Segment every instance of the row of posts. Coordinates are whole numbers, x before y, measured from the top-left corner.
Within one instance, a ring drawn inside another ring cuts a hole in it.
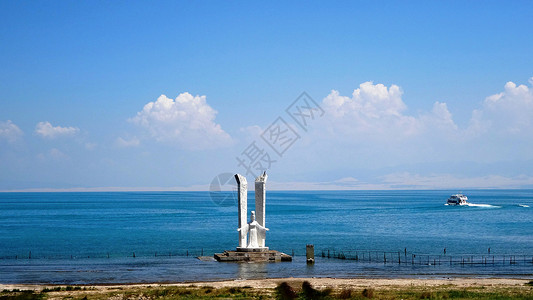
[[[449,258],[449,264],[458,263],[463,265],[468,264],[494,264],[500,261],[500,259],[495,259],[495,255],[489,256],[482,256],[480,260],[475,260],[474,256],[461,256],[460,260],[454,260],[450,255],[446,256],[446,249],[444,249],[444,255]],[[370,262],[372,262],[372,252],[361,252],[362,258],[359,257],[359,252],[356,252],[354,257],[350,258],[346,256],[344,252],[340,252],[333,250],[331,255],[329,248],[326,252],[322,251],[322,257],[341,259],[346,259],[358,261],[365,261],[365,253],[367,253],[366,259]],[[430,265],[432,261],[434,265],[441,265],[443,257],[439,256],[431,259],[431,255],[419,255],[417,260],[417,254],[411,254],[411,264],[420,264],[424,263]],[[402,262],[400,251],[396,252],[383,252],[383,263],[392,262],[394,261],[393,255],[397,253],[397,260],[398,264],[407,263],[407,250],[404,248],[404,255],[405,259]],[[315,263],[314,248],[314,244],[306,244],[306,263],[311,264]],[[517,262],[516,255],[502,255],[501,259],[502,263],[516,264]],[[155,252],[154,257],[165,256],[171,257],[180,255],[174,254],[170,252],[166,254]],[[375,252],[376,261],[379,261],[378,252]],[[32,259],[32,254],[29,250],[28,259]],[[528,262],[527,256],[523,255],[524,262]],[[200,256],[204,256],[204,250],[202,247]],[[185,256],[190,256],[189,250],[186,250]],[[130,257],[136,258],[136,255],[134,251]],[[293,257],[295,254],[293,249],[291,253]],[[110,254],[107,252],[107,258],[110,258]],[[533,263],[533,257],[532,255],[530,263]],[[19,259],[18,254],[14,259]],[[386,256],[390,253],[390,259]],[[71,254],[71,259],[75,258]],[[424,256],[427,258],[422,260]]]
[[[463,265],[468,264],[495,264],[500,261],[504,264],[508,263],[511,264],[517,264],[517,260],[516,255],[502,255],[501,258],[496,259],[496,255],[488,256],[483,256],[477,261],[474,256],[470,255],[468,256],[462,255],[460,260],[455,260],[450,256],[448,254],[449,260],[445,260],[451,265],[454,263],[459,263]],[[355,257],[347,257],[345,253],[332,250],[333,254],[330,253],[330,250],[327,250],[327,255],[325,251],[322,251],[322,257],[348,260],[363,261],[367,261],[372,262],[372,252],[361,252],[362,257],[359,257],[359,252],[356,252]],[[442,263],[441,259],[445,259],[442,256],[418,255],[418,260],[416,254],[411,254],[411,264],[418,264],[437,265],[441,265]],[[402,262],[400,251],[396,252],[383,252],[383,263],[394,262],[394,257],[392,256],[397,254],[397,264],[408,263],[406,250],[404,253],[405,258]],[[531,260],[527,260],[529,256],[522,255],[524,263],[528,262],[533,264],[533,256],[531,256]],[[379,252],[375,251],[375,261],[379,262]],[[365,258],[365,253],[367,254],[366,259]]]
[[[173,254],[170,252],[167,254],[166,254],[155,252],[154,256],[156,257],[165,256],[171,257],[174,256],[181,256],[178,254]],[[17,255],[15,255],[15,259],[25,259],[26,257],[22,256],[20,257]],[[32,259],[32,253],[30,250],[27,257],[29,259]],[[203,247],[200,251],[200,256],[204,256],[204,250]],[[190,256],[189,250],[186,250],[185,256]],[[136,256],[135,252],[132,252],[132,254],[130,257],[136,258]],[[107,258],[110,258],[110,254],[108,251],[107,256]],[[70,255],[70,258],[72,259],[75,257],[72,255]],[[87,256],[87,258],[90,258],[90,256]]]

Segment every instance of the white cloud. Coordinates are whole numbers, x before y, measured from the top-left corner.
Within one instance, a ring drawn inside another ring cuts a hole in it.
[[[328,96],[323,99],[322,106],[325,111],[324,119],[331,135],[345,139],[350,137],[384,141],[399,140],[419,135],[430,130],[455,131],[457,128],[447,107],[446,103],[435,102],[432,111],[418,116],[412,116],[405,113],[407,106],[402,99],[402,90],[396,85],[386,86],[382,84],[374,84],[370,82],[365,82],[355,89],[351,97],[343,96],[337,91],[333,90]]]
[[[363,131],[376,129],[377,123],[381,127],[384,121],[396,124],[410,122],[402,114],[406,107],[401,98],[402,93],[399,87],[393,84],[389,89],[382,84],[374,85],[371,81],[360,84],[359,88],[354,90],[351,98],[346,96],[341,96],[338,91],[333,90],[323,101],[323,108],[329,116],[335,119],[350,119],[357,126],[356,130],[363,130]]]
[[[524,85],[517,85],[512,82],[507,82],[504,87],[504,91],[488,97],[484,100],[482,108],[474,111],[470,125],[469,131],[474,134],[481,134],[487,132],[506,135],[513,135],[533,137],[533,89]],[[533,85],[533,80],[530,78],[530,84]]]
[[[140,145],[140,141],[138,138],[134,137],[130,139],[125,139],[121,137],[118,137],[115,142],[116,146],[121,147],[136,147]]]
[[[443,130],[457,130],[458,127],[453,120],[452,115],[449,111],[446,103],[437,102],[434,103],[432,110],[429,114],[422,115],[420,119],[423,125],[427,128],[435,128]]]
[[[188,93],[182,93],[174,100],[162,95],[154,102],[150,102],[145,105],[142,111],[138,112],[136,116],[129,120],[139,125],[147,131],[151,137],[159,141],[164,142],[175,143],[184,148],[193,149],[201,149],[222,147],[231,144],[231,137],[223,130],[219,124],[215,123],[215,119],[217,112],[210,106],[206,102],[206,96],[193,96]]]
[[[385,141],[392,143],[410,140],[414,138],[425,138],[429,140],[446,140],[467,141],[474,137],[478,140],[489,140],[497,136],[504,139],[513,138],[531,139],[533,135],[533,88],[525,85],[518,85],[512,82],[506,83],[502,92],[488,97],[483,101],[482,106],[472,112],[472,116],[467,127],[461,128],[455,123],[446,103],[438,101],[434,103],[431,111],[422,112],[417,115],[406,114],[407,106],[403,101],[401,89],[395,85],[388,87],[370,82],[365,82],[355,89],[351,97],[343,96],[334,90],[322,100],[322,106],[326,113],[324,126],[317,126],[326,128],[328,135],[321,135],[331,138],[351,139],[353,141]],[[529,81],[533,86],[533,77]]]
[[[23,131],[16,125],[10,120],[6,120],[8,121],[0,121],[0,139],[5,139],[9,142],[13,142],[23,135]]]
[[[79,128],[73,127],[64,127],[58,126],[54,127],[50,122],[39,122],[35,128],[35,133],[40,136],[44,138],[53,139],[59,137],[63,137],[74,136],[79,132]]]
[[[429,109],[412,112],[402,98],[401,88],[395,85],[387,86],[367,82],[362,84],[349,96],[345,96],[334,90],[321,101],[325,114],[311,123],[309,131],[301,136],[310,143],[299,142],[291,152],[291,161],[284,160],[283,164],[276,164],[273,169],[282,173],[309,174],[307,178],[315,178],[319,181],[327,174],[340,174],[361,179],[375,178],[392,173],[410,171],[410,178],[404,177],[406,185],[412,178],[411,185],[416,186],[417,179],[422,186],[438,188],[457,187],[500,187],[529,186],[531,177],[524,178],[520,175],[532,176],[527,166],[533,159],[533,92],[532,86],[507,83],[500,93],[487,97],[476,110],[472,111],[471,121],[456,123],[448,104],[441,100],[432,103]],[[389,182],[342,181],[327,183],[336,186],[357,188],[371,184],[379,184],[386,188],[403,183],[399,180],[392,182],[392,177],[388,177]],[[432,176],[427,174],[453,173],[443,167],[454,165],[466,165],[464,169],[457,167],[457,174]],[[506,167],[511,164],[517,168]],[[418,177],[411,174],[423,174]]]

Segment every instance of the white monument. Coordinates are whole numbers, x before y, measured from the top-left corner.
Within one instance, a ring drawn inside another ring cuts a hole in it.
[[[245,248],[250,250],[254,249],[268,250],[268,247],[264,247],[265,234],[268,229],[262,226],[256,221],[255,216],[255,211],[251,211],[251,221],[247,224],[237,230],[245,236],[249,233],[249,237],[247,245]]]
[[[247,224],[247,181],[245,177],[239,174],[234,175],[238,185],[238,227],[241,228]],[[247,232],[243,231],[239,231],[239,244],[238,248],[246,248],[247,244],[246,242],[247,238]]]
[[[267,178],[266,171],[260,176],[255,179],[255,211],[251,212],[250,222],[246,223],[247,207],[247,182],[245,177],[239,174],[235,175],[238,186],[239,193],[238,200],[238,214],[239,220],[237,232],[239,232],[239,246],[237,247],[237,251],[250,252],[255,252],[268,251],[268,247],[265,246],[265,241],[266,233],[269,229],[265,227],[265,203],[266,191],[265,186]]]
[[[238,223],[239,243],[236,250],[226,250],[222,253],[215,253],[214,257],[217,261],[224,262],[271,262],[292,261],[292,257],[284,253],[274,250],[270,250],[265,245],[265,241],[266,233],[269,229],[265,227],[265,212],[266,188],[265,188],[267,176],[265,172],[255,180],[255,211],[251,211],[250,221],[247,223],[247,181],[245,177],[239,174],[234,174],[238,185]]]
[[[265,219],[266,213],[265,209],[266,193],[266,181],[268,177],[265,170],[263,174],[256,178],[255,183],[255,206],[257,217],[257,222],[263,227],[265,227]],[[264,234],[258,239],[259,247],[265,247],[265,235]]]

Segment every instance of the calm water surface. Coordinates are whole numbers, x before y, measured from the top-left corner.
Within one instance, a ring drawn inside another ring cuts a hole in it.
[[[234,249],[237,243],[237,206],[218,206],[208,192],[65,193],[0,193],[0,282],[7,283],[19,282],[90,283],[180,281],[299,276],[371,277],[406,276],[444,276],[448,274],[486,276],[532,276],[533,263],[495,266],[400,266],[319,258],[314,267],[305,266],[305,244],[314,244],[318,256],[323,251],[406,251],[422,255],[440,255],[445,247],[448,256],[487,254],[489,248],[496,255],[533,255],[533,190],[474,190],[464,192],[475,206],[455,207],[443,205],[453,191],[357,191],[267,192],[267,247],[296,255],[292,263],[270,264],[224,264],[198,261],[194,256],[208,255],[228,249]],[[251,211],[254,197],[251,192],[248,197]]]

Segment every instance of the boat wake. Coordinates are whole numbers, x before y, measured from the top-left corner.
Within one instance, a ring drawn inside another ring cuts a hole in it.
[[[500,206],[498,206],[487,204],[481,204],[467,203],[466,206],[477,207],[494,208],[500,208]]]
[[[519,207],[529,208],[531,206],[523,204],[518,204]]]

